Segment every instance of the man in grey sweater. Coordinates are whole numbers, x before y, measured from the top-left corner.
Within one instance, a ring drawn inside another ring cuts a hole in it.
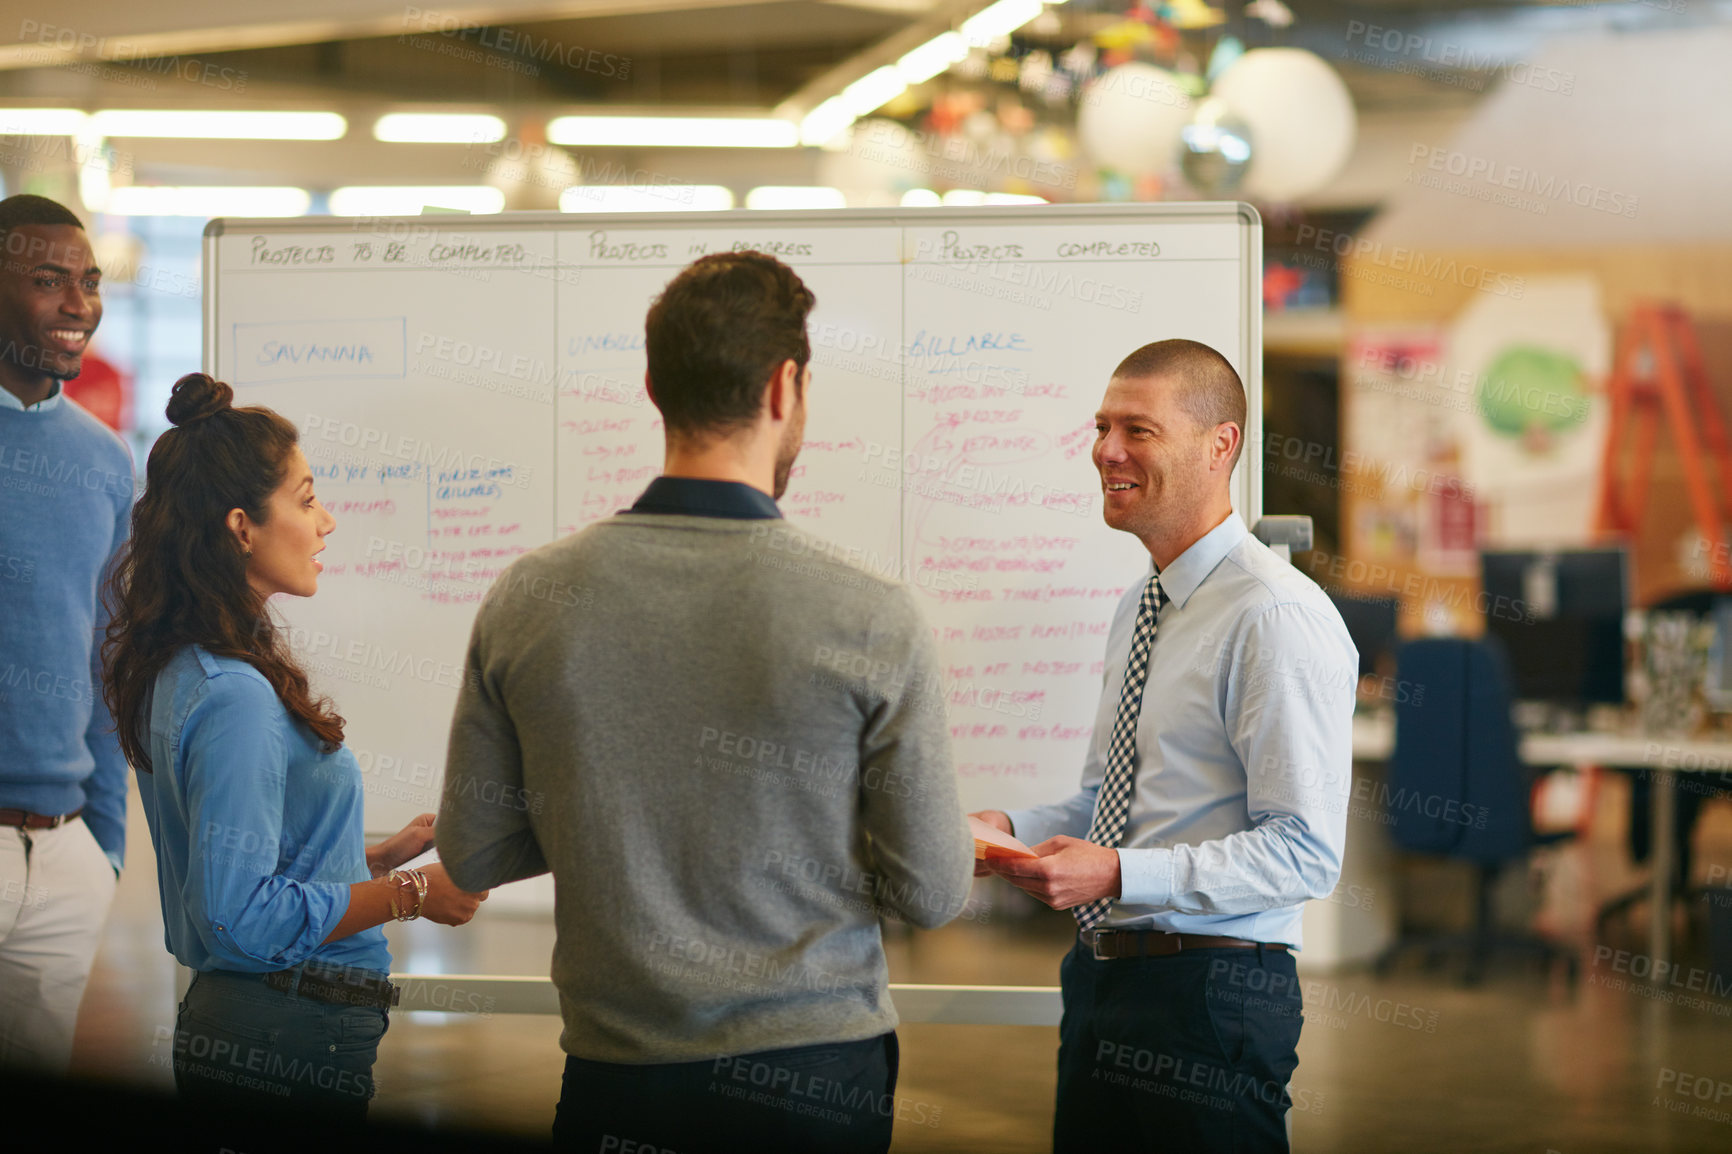
[[[554,1134],[559,1145],[599,1149],[885,1151],[897,1112],[895,1024],[878,924],[880,913],[931,928],[960,912],[972,878],[972,843],[957,793],[932,634],[906,587],[837,558],[834,547],[782,521],[777,506],[801,443],[810,373],[806,320],[815,299],[790,268],[758,252],[702,257],[670,282],[647,315],[648,387],[667,427],[665,470],[631,509],[524,556],[502,574],[477,613],[451,736],[436,842],[451,879],[472,891],[552,871],[558,932],[551,974],[560,994],[567,1061]]]

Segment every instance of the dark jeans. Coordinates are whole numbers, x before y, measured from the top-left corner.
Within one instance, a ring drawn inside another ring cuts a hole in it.
[[[895,1109],[893,1097],[898,1073],[898,1047],[894,1032],[872,1039],[777,1050],[687,1063],[628,1065],[595,1062],[568,1056],[553,1131],[557,1147],[585,1151],[632,1150],[673,1154],[743,1151],[799,1154],[820,1151],[848,1154],[881,1154],[889,1148]]]
[[[1284,1118],[1290,1102],[1286,1087],[1297,1064],[1296,1047],[1302,1024],[1302,996],[1290,952],[1228,948],[1188,950],[1166,957],[1099,961],[1079,945],[1061,964],[1063,1003],[1054,1142],[1054,1153],[1163,1150],[1190,1154],[1288,1151]]]
[[[335,1119],[361,1121],[374,1091],[372,1068],[389,1020],[385,1009],[330,1004],[269,988],[254,976],[220,971],[198,972],[178,1012],[174,1042],[174,1071],[177,1090],[188,1107],[229,1111],[237,1108],[286,1107]]]

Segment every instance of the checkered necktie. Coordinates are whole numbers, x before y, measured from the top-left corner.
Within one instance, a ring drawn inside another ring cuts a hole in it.
[[[1103,781],[1097,796],[1096,810],[1087,840],[1102,847],[1115,848],[1121,840],[1130,806],[1136,755],[1136,733],[1152,644],[1156,633],[1158,608],[1169,601],[1156,576],[1149,579],[1140,601],[1126,673],[1111,738]],[[1073,909],[1080,932],[1087,932],[1104,918],[1114,899],[1107,897]]]

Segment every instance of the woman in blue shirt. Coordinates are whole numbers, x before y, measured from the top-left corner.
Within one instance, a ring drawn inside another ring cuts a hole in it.
[[[104,685],[125,754],[135,767],[157,859],[167,947],[195,976],[176,1018],[174,1076],[183,1099],[203,1104],[304,1104],[359,1119],[373,1093],[371,1070],[393,996],[383,922],[420,916],[453,926],[469,921],[483,897],[456,890],[437,863],[415,872],[397,868],[433,845],[433,815],[427,813],[376,847],[363,845],[362,782],[355,756],[342,745],[344,723],[329,700],[317,699],[265,603],[274,594],[313,596],[322,565],[316,558],[335,522],[319,501],[293,425],[265,407],[233,408],[231,388],[200,373],[178,380],[166,412],[173,425],[151,448],[145,493],[133,510],[131,542],[113,578]]]

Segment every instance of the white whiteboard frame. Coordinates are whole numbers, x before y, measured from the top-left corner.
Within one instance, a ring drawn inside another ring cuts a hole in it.
[[[387,217],[314,217],[211,220],[204,232],[203,366],[215,377],[238,372],[237,366],[220,362],[225,350],[224,330],[236,319],[223,309],[225,283],[222,259],[227,256],[229,273],[255,276],[264,271],[236,258],[234,246],[223,241],[238,234],[286,238],[313,237],[328,240],[351,234],[360,239],[379,234],[421,241],[453,236],[484,240],[489,234],[510,233],[557,237],[563,242],[598,230],[721,235],[743,232],[769,241],[782,231],[903,230],[901,257],[905,270],[916,260],[915,233],[944,228],[1014,231],[1026,224],[1031,241],[1040,234],[1107,226],[1221,229],[1233,237],[1236,256],[1232,284],[1237,308],[1228,331],[1237,333],[1237,343],[1219,350],[1239,367],[1246,390],[1246,451],[1242,452],[1230,487],[1233,509],[1254,530],[1263,514],[1262,222],[1253,206],[1238,202],[1192,202],[1169,204],[1041,205],[834,210],[571,214],[557,213],[445,214]],[[1136,322],[1149,327],[1145,340],[1190,335],[1163,323],[1160,312],[1137,311]],[[549,291],[558,292],[560,270],[588,267],[576,262],[535,266],[535,274],[547,278]],[[399,824],[385,819],[369,804],[368,832],[388,834]],[[1161,265],[1161,256],[1141,261],[1111,260],[1130,275],[1126,286],[1136,286],[1137,264]],[[906,394],[910,369],[902,363],[900,391]],[[1008,258],[987,263],[1015,267],[1025,259]],[[668,277],[686,262],[673,261]],[[426,266],[408,265],[402,269],[412,273]],[[1183,255],[1165,263],[1186,263]],[[1104,373],[1095,387],[1106,387]]]
[[[1010,226],[1023,222],[1045,225],[1114,223],[1201,224],[1234,223],[1238,229],[1240,294],[1239,348],[1220,351],[1241,365],[1247,404],[1245,445],[1234,481],[1234,509],[1249,527],[1255,527],[1263,512],[1262,293],[1262,222],[1254,207],[1241,201],[1159,204],[948,207],[910,209],[700,212],[612,214],[514,213],[370,218],[373,227],[418,227],[465,232],[548,230],[722,228],[735,223],[766,226],[929,228],[936,224]],[[891,984],[892,994],[903,1022],[1057,1026],[1062,1007],[1057,987],[942,986]],[[539,976],[394,974],[392,980],[405,988],[402,1009],[436,1008],[440,1000],[428,990],[453,985],[484,993],[491,1013],[557,1014],[557,993],[549,978]],[[232,230],[275,235],[353,230],[363,218],[325,217],[270,219],[214,219],[205,227],[203,248],[203,369],[221,378],[217,355],[220,333],[218,240]]]
[[[202,250],[203,371],[222,380],[217,353],[220,335],[218,240],[232,230],[274,235],[354,230],[364,221],[371,227],[449,230],[467,234],[494,231],[587,231],[598,228],[721,228],[734,223],[766,226],[930,228],[936,224],[1010,226],[1023,222],[1045,226],[1066,223],[1238,224],[1241,301],[1238,349],[1220,351],[1241,365],[1248,409],[1244,445],[1233,483],[1234,508],[1248,528],[1254,528],[1263,514],[1262,441],[1262,221],[1254,206],[1243,202],[1184,202],[1178,203],[1050,205],[824,210],[731,210],[718,212],[590,213],[527,212],[478,215],[448,214],[390,217],[215,218],[206,225]]]

